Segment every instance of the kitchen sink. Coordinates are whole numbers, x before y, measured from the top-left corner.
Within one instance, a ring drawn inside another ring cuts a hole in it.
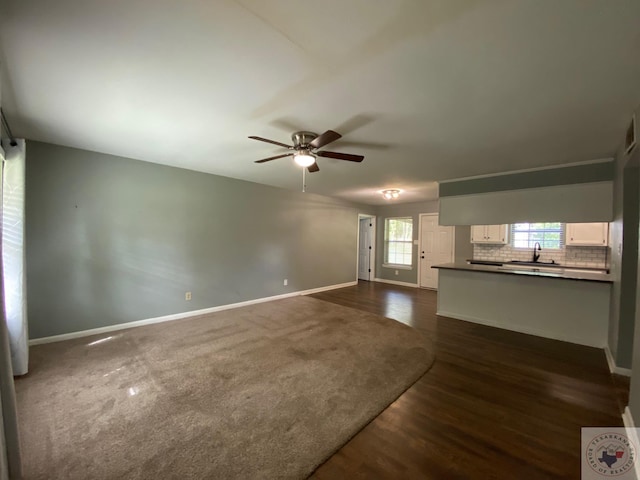
[[[548,264],[543,265],[538,262],[535,263],[531,262],[531,264],[522,264],[524,263],[516,264],[506,263],[497,269],[500,270],[516,271],[529,272],[535,272],[558,273],[562,273],[563,269],[562,267],[558,266],[553,267]]]
[[[546,262],[539,261],[535,262],[529,261],[511,260],[513,261],[506,262],[506,265],[512,264],[522,266],[531,266],[538,267],[536,266],[545,267],[558,268],[562,268],[562,266],[554,261]]]

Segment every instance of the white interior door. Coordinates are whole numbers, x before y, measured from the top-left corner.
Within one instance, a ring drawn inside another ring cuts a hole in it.
[[[361,218],[359,222],[359,235],[358,258],[358,278],[367,281],[371,280],[371,267],[372,233],[372,222],[370,218]]]
[[[431,268],[434,265],[452,262],[454,258],[454,230],[452,226],[440,226],[438,223],[438,215],[434,214],[422,214],[420,217],[420,247],[419,251],[420,261],[420,287],[426,288],[437,289],[438,285],[438,270]]]

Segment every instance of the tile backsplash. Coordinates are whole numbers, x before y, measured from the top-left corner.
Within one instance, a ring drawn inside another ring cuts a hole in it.
[[[608,268],[609,251],[609,247],[588,247],[566,246],[560,250],[554,250],[544,249],[540,251],[540,261],[549,262],[554,259],[556,263],[563,265],[579,267],[600,268]],[[514,260],[532,261],[533,253],[533,249],[525,249],[515,248],[510,245],[496,245],[474,244],[473,249],[473,258],[479,260],[500,261],[505,262]]]

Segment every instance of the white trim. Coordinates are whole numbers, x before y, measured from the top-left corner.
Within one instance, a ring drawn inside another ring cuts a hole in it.
[[[622,415],[622,417],[624,424],[625,428],[630,429],[634,429],[635,427],[636,429],[634,420],[629,408],[629,406],[626,406]]]
[[[376,254],[376,238],[377,234],[376,221],[376,215],[358,213],[358,220],[356,242],[356,281],[359,280],[359,247],[360,225],[360,220],[367,218],[371,221],[372,234],[371,239],[371,247],[370,264],[369,281],[375,278]]]
[[[434,215],[439,217],[439,212],[437,213],[426,213],[418,215],[419,222],[418,223],[418,239],[417,260],[417,277],[416,282],[418,286],[424,288],[421,284],[421,272],[422,268],[420,259],[421,261],[422,235],[422,228],[423,216],[434,216]]]
[[[604,350],[608,365],[611,373],[613,373],[625,376],[631,377],[632,370],[627,368],[619,367],[616,365],[615,360],[610,349],[608,345],[605,345]]]
[[[598,159],[554,165],[509,171],[492,173],[446,180],[442,180],[437,183],[441,184],[469,180],[508,175],[556,169],[560,168],[585,165],[612,162],[614,158],[606,158],[602,159]]]
[[[29,341],[29,346],[56,342],[99,334],[153,324],[184,319],[192,317],[251,305],[298,296],[312,294],[357,285],[357,281],[349,282],[311,289],[255,299],[236,303],[223,305],[192,311],[185,312],[163,316],[91,329],[46,337],[33,339]]]
[[[513,328],[505,328],[506,325],[474,317],[469,315],[459,314],[443,311],[438,308],[436,315],[461,320],[510,331],[527,334],[550,339],[564,341],[570,343],[589,346],[599,348],[604,348],[604,345],[573,337],[552,333],[538,329],[518,326],[514,326]]]
[[[392,216],[382,217],[385,225],[381,226],[382,232],[382,268],[398,269],[411,270],[413,263],[411,265],[403,264],[397,264],[386,262],[388,256],[387,245],[388,241],[386,237],[387,235],[386,229],[388,220],[392,220],[407,219],[411,220],[412,226],[412,238],[415,225],[414,224],[414,215],[402,215],[398,216]],[[413,246],[415,245],[415,241],[413,238],[409,241],[404,241],[394,240],[395,243],[411,243],[412,262],[414,261],[413,254]]]
[[[418,288],[418,284],[406,282],[391,280],[384,279],[380,278],[374,278],[374,281],[382,283],[385,283],[395,285],[410,287],[414,288]]]
[[[414,268],[410,265],[396,264],[382,264],[383,269],[384,268],[392,269],[405,270],[411,270]]]
[[[376,261],[376,251],[377,229],[377,216],[371,216],[370,218],[372,226],[371,249],[370,266],[371,270],[369,278],[370,282],[375,277]]]
[[[629,406],[626,406],[622,414],[622,418],[627,435],[628,439],[638,448],[640,441],[633,417],[629,408]],[[634,467],[635,479],[640,479],[640,463],[636,457],[636,461]]]

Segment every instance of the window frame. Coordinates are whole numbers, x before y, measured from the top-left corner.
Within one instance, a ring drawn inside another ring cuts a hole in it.
[[[539,242],[542,249],[556,251],[562,251],[566,245],[566,224],[563,222],[524,222],[511,224],[509,228],[510,237],[509,246],[517,250],[530,250],[534,248],[535,242]],[[523,230],[515,231],[516,225],[521,225],[524,224],[530,225],[549,224],[559,224],[559,228],[545,228],[537,230],[527,230],[527,242],[529,246],[525,247],[520,246],[516,246],[516,233],[523,233]],[[560,233],[559,244],[557,247],[548,245],[544,243],[544,233]],[[531,239],[531,233],[543,233],[543,240],[541,241]]]
[[[383,237],[383,267],[411,270],[413,267],[414,258],[413,251],[414,242],[413,235],[414,218],[410,216],[404,216],[400,217],[385,217]],[[389,230],[390,222],[399,220],[408,221],[411,227],[410,235],[410,239],[406,240],[389,239],[390,228]],[[410,263],[394,263],[389,261],[389,248],[391,243],[400,244],[405,246],[402,256],[410,255],[409,256]],[[409,245],[409,251],[406,253],[406,246]]]

